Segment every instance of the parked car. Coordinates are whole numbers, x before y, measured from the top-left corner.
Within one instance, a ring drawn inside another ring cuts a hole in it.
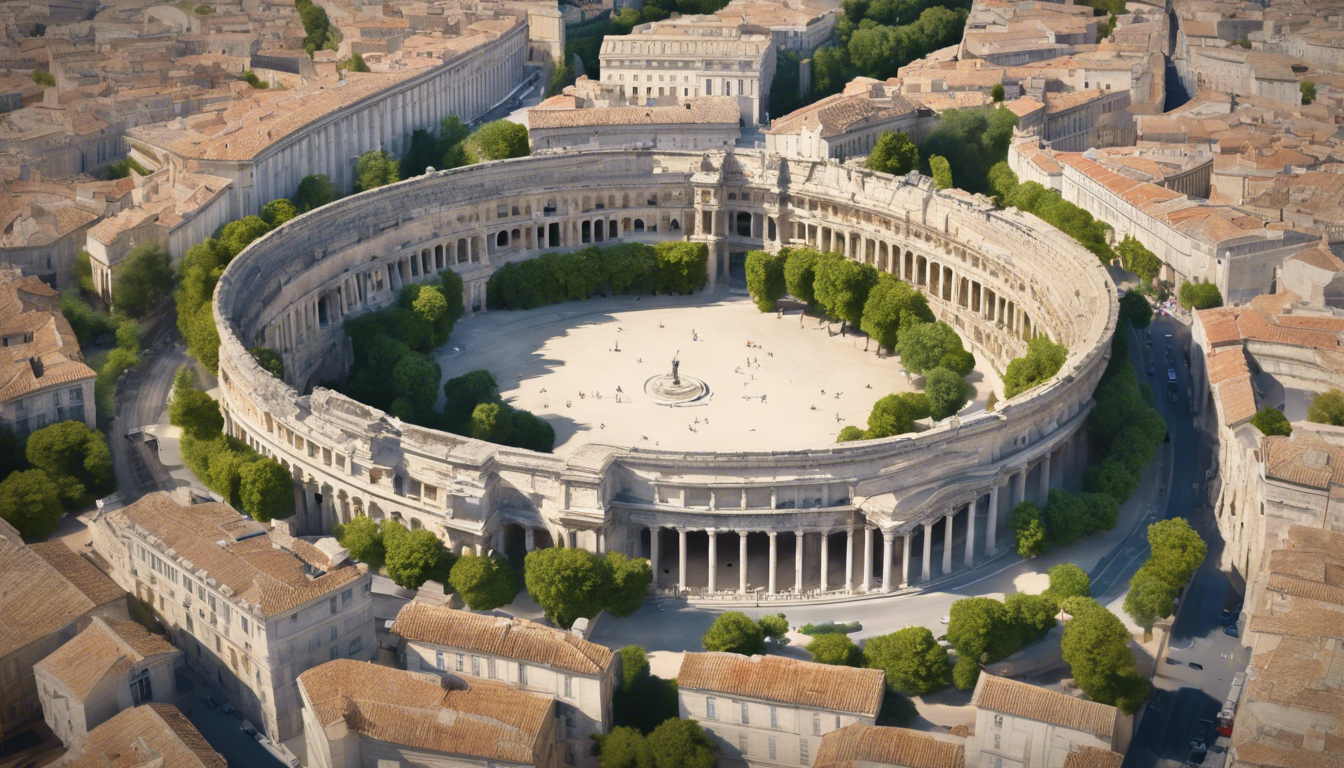
[[[1232,624],[1225,627],[1223,631],[1225,635],[1235,638],[1239,638],[1239,630],[1237,624]]]
[[[1231,623],[1232,617],[1235,615],[1231,609],[1223,609],[1219,615],[1219,622],[1224,625]]]
[[[1188,665],[1190,668],[1198,671],[1202,671],[1203,667],[1201,663],[1191,662]]]
[[[1182,662],[1176,659],[1169,657],[1165,657],[1165,663],[1169,665],[1177,666],[1182,664]]]
[[[1206,752],[1208,748],[1208,743],[1212,741],[1214,722],[1211,720],[1202,720],[1198,723],[1189,743],[1191,750],[1199,752]]]
[[[1155,365],[1153,361],[1149,361],[1147,368],[1148,375],[1151,376],[1155,375]]]

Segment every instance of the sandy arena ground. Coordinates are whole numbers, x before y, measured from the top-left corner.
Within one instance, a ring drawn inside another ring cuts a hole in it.
[[[446,379],[483,367],[494,373],[505,401],[545,418],[556,429],[556,454],[563,455],[588,442],[679,450],[783,450],[827,446],[845,425],[865,426],[872,404],[883,395],[922,388],[923,379],[915,376],[913,387],[896,357],[878,358],[875,343],[864,353],[865,338],[840,335],[838,325],[793,314],[760,313],[748,299],[721,292],[689,297],[618,297],[566,303],[527,311],[495,311],[462,320],[455,326],[450,343],[437,354]],[[644,393],[646,380],[669,372],[673,355],[679,355],[681,375],[699,378],[709,386],[710,396],[692,404],[667,407]],[[967,378],[977,389],[976,399],[963,412],[982,409],[991,388],[1002,389],[995,376],[976,370]]]

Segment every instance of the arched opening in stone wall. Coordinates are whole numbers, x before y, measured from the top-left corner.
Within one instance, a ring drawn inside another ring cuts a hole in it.
[[[645,230],[645,226],[644,221],[640,218],[636,218],[634,221],[634,232],[642,232]]]
[[[502,553],[516,569],[522,569],[527,550],[526,545],[527,533],[524,527],[515,523],[509,523],[503,527],[501,536],[503,549]],[[537,545],[534,537],[534,547]]]
[[[582,243],[586,244],[591,242],[591,223],[588,221],[583,221],[580,225],[580,238]]]
[[[752,221],[751,213],[746,212],[737,212],[735,219],[735,224],[736,234],[741,237],[751,237]]]

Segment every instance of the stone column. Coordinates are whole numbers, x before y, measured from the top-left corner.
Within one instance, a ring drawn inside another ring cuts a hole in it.
[[[923,540],[923,557],[921,565],[921,579],[926,582],[931,579],[931,530],[934,523],[929,521],[922,522],[923,528],[922,534]]]
[[[865,524],[864,531],[864,548],[863,575],[861,583],[861,588],[863,592],[869,592],[870,586],[873,562],[873,529]]]
[[[1014,475],[1012,482],[1014,487],[1010,501],[1011,506],[1015,506],[1025,500],[1025,485],[1029,467],[1024,465],[1019,472]]]
[[[902,535],[902,553],[903,557],[902,562],[902,587],[908,587],[910,580],[910,562],[911,558],[910,553],[911,548],[910,537],[910,532],[907,532]]]
[[[769,563],[768,586],[768,594],[772,595],[776,594],[777,547],[777,531],[768,531],[769,543]]]
[[[687,552],[686,551],[687,531],[684,529],[678,529],[679,551],[679,562],[678,585],[679,589],[683,591],[686,589]]]
[[[707,590],[711,594],[716,591],[717,546],[717,532],[713,529],[708,529],[708,567]]]
[[[655,587],[660,579],[660,527],[650,527],[650,558],[651,568],[653,572]]]
[[[893,562],[893,531],[889,530],[883,530],[882,534],[884,543],[882,579],[882,592],[890,592],[891,588],[891,574]]]
[[[822,532],[821,537],[820,566],[820,590],[823,594],[828,591],[828,554],[829,532]]]
[[[974,561],[975,539],[975,518],[979,500],[979,495],[967,506],[967,534],[965,548],[965,555],[964,562],[967,567],[972,566]]]
[[[1050,489],[1051,459],[1051,454],[1048,452],[1043,455],[1040,467],[1040,503],[1043,508],[1048,498],[1048,493]]]
[[[952,551],[955,510],[949,512],[944,516],[945,528],[945,537],[942,568],[943,575],[949,574],[952,566]]]
[[[739,593],[743,594],[747,594],[748,543],[747,538],[747,532],[740,530],[737,534],[739,538]]]
[[[989,492],[989,504],[987,525],[986,548],[986,554],[992,556],[996,550],[996,536],[999,494],[999,485],[996,479]]]
[[[795,594],[802,594],[803,590],[803,567],[804,555],[805,533],[801,529],[794,532],[796,537],[795,554]]]
[[[845,592],[852,592],[853,588],[853,576],[852,572],[853,568],[854,552],[854,530],[851,526],[846,532],[847,538],[846,549]]]

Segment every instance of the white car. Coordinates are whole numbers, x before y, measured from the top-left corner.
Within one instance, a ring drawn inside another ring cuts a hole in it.
[[[946,616],[940,617],[940,624],[947,625],[950,621],[950,616]]]

